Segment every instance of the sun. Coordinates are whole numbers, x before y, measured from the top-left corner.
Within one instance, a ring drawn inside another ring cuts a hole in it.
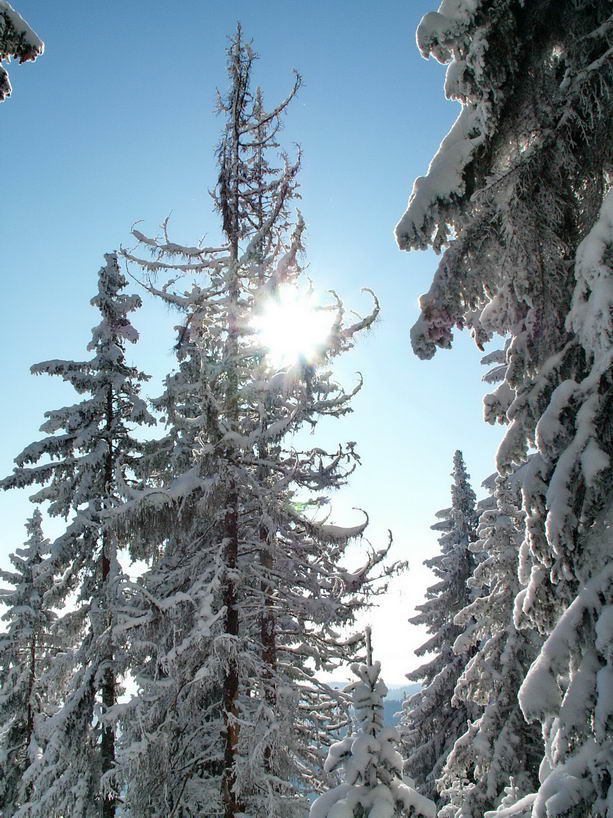
[[[273,365],[282,368],[290,367],[301,362],[313,363],[322,352],[330,335],[334,319],[334,311],[317,305],[311,292],[302,292],[292,287],[282,287],[264,303],[253,320],[252,325],[261,344],[265,347],[267,356]]]

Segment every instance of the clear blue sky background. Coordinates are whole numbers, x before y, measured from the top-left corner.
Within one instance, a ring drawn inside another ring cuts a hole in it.
[[[413,36],[421,15],[436,8],[436,0],[308,0],[183,0],[175,4],[153,0],[128,2],[15,0],[16,7],[46,42],[46,53],[35,64],[9,65],[14,94],[0,109],[0,167],[4,206],[0,223],[0,336],[4,390],[0,407],[0,472],[10,473],[14,456],[36,436],[44,411],[74,400],[69,390],[55,380],[28,375],[31,363],[53,357],[82,358],[97,314],[89,305],[103,253],[130,242],[129,228],[138,219],[150,234],[171,211],[175,238],[193,244],[206,232],[216,236],[217,222],[207,192],[216,182],[214,155],[221,123],[213,112],[216,87],[225,87],[225,40],[240,19],[261,57],[255,73],[268,101],[276,101],[288,91],[296,67],[306,82],[288,117],[282,140],[288,147],[299,141],[304,151],[301,206],[308,228],[306,243],[311,276],[319,290],[334,288],[356,309],[366,305],[360,287],[375,288],[382,302],[382,320],[342,366],[346,379],[358,368],[366,379],[351,416],[321,429],[320,441],[357,440],[364,463],[335,507],[337,523],[356,521],[355,506],[370,510],[374,543],[390,528],[395,532],[395,557],[410,560],[411,571],[395,583],[378,612],[373,612],[375,646],[389,683],[398,683],[417,662],[411,652],[424,635],[405,622],[431,578],[419,564],[435,552],[434,513],[449,504],[451,457],[461,447],[476,487],[490,473],[500,432],[482,423],[480,355],[467,337],[457,337],[455,349],[424,363],[411,354],[408,332],[417,315],[417,297],[428,288],[437,259],[431,253],[400,253],[394,242],[392,229],[404,210],[414,177],[423,173],[458,110],[442,96],[444,68],[419,57]],[[148,299],[134,320],[143,337],[133,359],[154,377],[148,392],[153,397],[173,363],[172,315]],[[23,538],[23,521],[30,512],[26,495],[0,496],[0,564]]]

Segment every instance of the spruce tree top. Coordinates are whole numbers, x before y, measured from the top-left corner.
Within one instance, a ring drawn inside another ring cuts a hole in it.
[[[379,661],[373,663],[369,629],[366,630],[367,658],[365,663],[353,663],[351,668],[357,679],[345,689],[351,695],[354,709],[356,728],[352,734],[331,746],[324,768],[328,774],[343,768],[345,781],[317,798],[311,806],[310,818],[400,818],[404,816],[420,816],[424,818],[434,818],[436,812],[435,805],[402,781],[403,759],[395,747],[401,741],[395,728],[385,726],[383,720],[384,704],[387,688],[380,676],[381,666]]]
[[[23,546],[16,549],[15,553],[10,555],[13,571],[0,570],[0,579],[12,585],[13,589],[0,589],[0,602],[8,607],[2,616],[2,620],[9,623],[6,632],[0,635],[0,655],[6,639],[10,640],[17,630],[21,636],[31,636],[38,626],[48,624],[51,614],[42,610],[44,586],[38,575],[37,567],[47,557],[50,547],[49,541],[44,537],[42,529],[42,513],[36,508],[31,517],[25,524],[28,537]]]
[[[129,467],[142,445],[130,434],[130,424],[154,423],[139,392],[141,383],[148,377],[125,363],[125,343],[136,343],[138,335],[127,316],[141,305],[140,297],[120,293],[128,284],[120,271],[115,254],[106,254],[106,263],[99,271],[98,292],[90,302],[101,312],[102,320],[93,330],[88,349],[96,354],[87,361],[51,360],[34,365],[30,370],[35,374],[57,375],[72,386],[76,392],[87,397],[79,403],[46,412],[46,420],[40,428],[48,436],[27,446],[15,460],[17,466],[12,475],[0,481],[1,489],[20,488],[41,483],[43,487],[31,498],[35,502],[49,501],[49,514],[66,518],[74,511],[86,505],[96,506],[99,499],[108,495],[108,457]]]
[[[469,482],[470,478],[465,465],[462,452],[458,449],[454,454],[453,460],[451,496],[452,500],[451,514],[452,538],[456,544],[466,545],[475,540],[479,519],[476,509],[476,496]],[[443,537],[441,543],[446,542],[447,538]]]
[[[477,538],[477,530],[479,519],[476,509],[476,497],[469,481],[470,477],[465,467],[462,452],[458,450],[454,453],[453,461],[451,494],[452,504],[450,509],[444,509],[436,514],[441,520],[432,526],[433,530],[442,532],[439,541],[441,553],[424,562],[440,580],[427,589],[427,600],[415,609],[421,612],[409,620],[414,624],[424,624],[433,636],[415,652],[418,656],[433,650],[450,649],[459,631],[453,620],[456,614],[465,607],[470,598],[466,583],[472,572],[474,559],[469,547]],[[411,678],[421,678],[421,668],[411,674]]]
[[[18,804],[22,803],[27,786],[22,777],[28,763],[36,757],[39,751],[35,732],[37,720],[45,705],[41,692],[40,678],[48,668],[48,658],[50,650],[50,630],[55,617],[44,601],[49,585],[48,579],[41,567],[49,552],[49,541],[43,537],[40,512],[37,508],[26,524],[28,539],[10,558],[14,571],[0,570],[0,580],[10,587],[0,588],[0,605],[7,606],[1,617],[6,629],[0,633],[0,810],[4,816],[12,816]]]
[[[307,424],[313,428],[322,416],[340,416],[351,411],[350,401],[362,385],[346,391],[333,378],[327,363],[353,346],[360,332],[372,326],[380,310],[375,297],[373,310],[362,319],[350,323],[340,298],[318,308],[331,316],[330,335],[323,340],[316,361],[299,360],[292,366],[276,367],[254,328],[254,320],[283,290],[305,291],[302,261],[304,221],[294,207],[301,153],[293,160],[278,150],[277,136],[283,115],[302,83],[298,74],[286,99],[267,109],[260,88],[252,89],[252,67],[257,56],[238,25],[228,49],[229,89],[218,95],[218,110],[226,120],[218,150],[219,175],[213,198],[222,219],[223,240],[220,246],[183,246],[169,239],[167,220],[162,225],[162,236],[150,237],[135,229],[132,233],[151,259],[123,250],[122,255],[148,275],[148,289],[185,314],[177,346],[180,369],[167,379],[165,395],[157,402],[171,428],[150,459],[154,479],[165,486],[134,497],[134,511],[138,516],[146,508],[147,524],[145,539],[168,537],[167,512],[180,498],[184,512],[197,498],[212,492],[211,472],[216,485],[235,469],[239,493],[257,495],[257,503],[278,502],[273,496],[297,486],[311,490],[341,486],[357,462],[353,443],[328,454],[320,446],[300,452],[282,446],[282,440]],[[298,510],[299,505],[287,503],[288,527],[299,526],[331,539],[346,539],[342,530],[310,523]],[[173,277],[161,287],[154,282],[161,272]],[[265,493],[259,486],[265,474],[270,484]],[[350,530],[353,537],[365,530],[362,526]],[[174,470],[175,484],[166,482]],[[284,479],[271,481],[275,472]]]

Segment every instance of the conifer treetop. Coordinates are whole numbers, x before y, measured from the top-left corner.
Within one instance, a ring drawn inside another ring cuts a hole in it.
[[[142,305],[139,296],[120,294],[128,284],[118,267],[117,257],[115,253],[105,255],[105,264],[98,273],[98,292],[90,302],[101,312],[102,320],[93,329],[88,349],[95,354],[90,360],[82,361],[53,359],[31,366],[32,374],[46,374],[58,376],[71,385],[78,394],[87,396],[81,402],[46,412],[41,429],[48,436],[27,446],[15,459],[17,465],[12,475],[0,481],[0,489],[21,488],[34,484],[44,485],[32,498],[34,502],[49,501],[49,514],[67,518],[73,511],[84,505],[90,505],[107,493],[105,464],[111,450],[115,460],[128,467],[142,446],[131,434],[131,425],[153,424],[154,420],[139,394],[140,384],[149,378],[125,362],[125,344],[137,342],[138,336],[127,315]]]
[[[220,171],[213,198],[220,213],[225,241],[219,246],[183,246],[169,239],[167,219],[156,238],[134,229],[132,234],[151,257],[124,249],[121,255],[145,274],[148,290],[179,310],[184,315],[177,346],[180,369],[167,380],[168,390],[158,403],[175,428],[185,426],[176,442],[187,456],[188,448],[180,440],[198,439],[206,454],[213,456],[232,451],[247,467],[271,469],[283,480],[311,489],[342,485],[357,462],[353,443],[329,453],[319,447],[291,454],[288,450],[276,465],[259,455],[258,446],[277,446],[284,437],[306,424],[314,427],[322,416],[340,416],[351,411],[350,402],[363,384],[359,374],[356,386],[346,390],[334,380],[327,363],[352,347],[361,332],[372,327],[380,311],[375,294],[371,311],[356,320],[348,320],[344,304],[334,292],[330,303],[317,307],[331,315],[330,332],[321,344],[316,361],[299,360],[283,368],[272,365],[252,321],[283,288],[299,290],[305,278],[302,264],[304,221],[299,211],[292,211],[292,202],[297,196],[297,175],[300,165],[300,151],[294,163],[279,148],[277,137],[285,111],[302,84],[299,74],[285,100],[270,109],[265,106],[261,89],[251,89],[251,72],[256,55],[239,26],[228,48],[229,91],[218,94],[218,109],[227,119],[217,154]],[[153,514],[158,507],[160,516],[182,496],[208,491],[193,473],[193,479],[135,496],[135,514],[145,501]],[[290,508],[290,513],[313,533],[332,539],[332,527],[312,521]],[[199,391],[206,403],[206,413],[181,404],[191,390]],[[156,280],[165,271],[170,277],[161,287]],[[179,451],[173,442],[172,458]]]
[[[352,663],[351,668],[357,679],[344,690],[351,695],[355,716],[356,729],[352,734],[331,746],[323,770],[329,774],[342,769],[345,781],[317,798],[311,806],[310,818],[400,818],[404,816],[418,816],[432,818],[436,815],[435,805],[402,781],[403,758],[395,748],[401,739],[394,728],[385,726],[383,720],[383,702],[388,689],[380,676],[381,662],[373,661],[370,628],[365,635],[367,654],[365,663]]]
[[[27,541],[10,556],[13,571],[0,570],[0,579],[9,586],[0,588],[0,605],[6,606],[1,617],[6,627],[0,636],[0,811],[9,818],[27,798],[28,785],[23,775],[29,765],[39,756],[38,722],[48,703],[41,679],[49,666],[50,647],[52,643],[51,630],[56,618],[45,602],[46,593],[49,588],[49,578],[41,568],[49,553],[51,543],[43,536],[41,512],[36,508],[26,524]]]
[[[42,514],[36,507],[25,525],[28,537],[23,546],[17,548],[14,553],[10,555],[10,560],[15,570],[11,571],[0,570],[0,578],[14,586],[14,590],[4,589],[0,590],[0,602],[7,606],[7,610],[3,614],[2,619],[11,623],[7,631],[9,635],[16,622],[24,622],[37,615],[31,604],[31,600],[25,602],[23,597],[32,594],[42,603],[41,583],[36,568],[48,555],[50,548],[50,541],[44,537],[42,529]]]
[[[437,513],[439,521],[431,527],[440,533],[439,540],[440,552],[423,563],[435,573],[437,581],[426,590],[426,601],[416,606],[417,613],[408,620],[413,624],[426,626],[430,636],[415,652],[417,656],[433,653],[422,665],[407,675],[409,679],[422,682],[422,689],[406,700],[403,707],[402,736],[407,758],[407,771],[428,796],[435,798],[438,779],[448,754],[457,738],[465,731],[467,721],[475,716],[473,703],[452,702],[456,685],[474,649],[469,639],[458,640],[462,631],[454,619],[475,597],[468,585],[475,563],[472,547],[477,538],[478,515],[476,509],[476,498],[460,451],[456,451],[453,458],[451,496],[452,506]]]

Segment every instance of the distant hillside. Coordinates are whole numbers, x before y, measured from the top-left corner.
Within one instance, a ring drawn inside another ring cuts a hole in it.
[[[402,701],[386,699],[384,703],[384,723],[388,726],[397,726],[399,722],[400,712],[402,709]]]
[[[399,716],[405,698],[416,693],[421,689],[421,684],[413,683],[402,686],[393,686],[388,688],[388,693],[384,703],[384,721],[387,726],[397,726],[399,722]],[[343,689],[347,683],[336,682],[331,685],[338,689]]]
[[[418,683],[413,683],[400,686],[388,686],[388,691],[387,698],[402,701],[409,695],[413,695],[421,689],[421,685]]]
[[[404,699],[408,696],[412,695],[419,691],[421,686],[418,684],[410,684],[400,687],[390,687],[384,705],[384,721],[387,726],[397,726],[399,722],[399,718]]]

